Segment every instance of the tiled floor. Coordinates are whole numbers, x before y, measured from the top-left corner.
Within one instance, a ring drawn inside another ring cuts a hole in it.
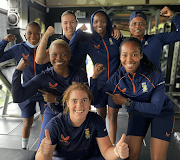
[[[0,152],[4,150],[2,148],[21,149],[21,139],[22,123],[22,119],[20,118],[6,117],[0,117],[0,148]],[[37,146],[41,123],[40,117],[36,120],[35,120],[31,129],[31,133],[28,147],[31,151],[35,151]],[[180,160],[180,144],[174,136],[172,136],[168,151],[167,160]],[[127,126],[127,122],[128,118],[125,109],[121,109],[118,115],[118,123],[117,140],[121,138],[122,133],[126,133]],[[150,160],[150,131],[148,131],[145,141],[146,146],[143,145],[140,156],[139,160]],[[10,104],[8,107],[8,114],[20,114],[20,110],[16,104]],[[176,119],[175,128],[174,127],[174,132],[180,132],[180,119]],[[0,160],[7,160],[5,159],[4,159],[0,154]],[[0,114],[1,116],[2,109],[0,109]],[[108,122],[107,120],[107,124],[108,126]]]

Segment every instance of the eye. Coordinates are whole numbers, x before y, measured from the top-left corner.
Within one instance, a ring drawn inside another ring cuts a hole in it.
[[[137,56],[137,54],[133,54],[133,56]]]
[[[65,54],[62,54],[62,56],[66,56],[68,54],[63,53]]]
[[[142,22],[139,23],[140,26],[144,26],[144,23]]]
[[[134,26],[136,26],[136,22],[135,22],[131,24]]]
[[[30,35],[33,33],[29,32],[26,34]]]
[[[86,103],[87,101],[87,99],[83,99],[83,103]]]
[[[57,56],[57,54],[56,53],[52,53],[52,56]]]
[[[71,100],[72,103],[76,103],[76,100]]]
[[[127,55],[126,54],[122,54],[122,57],[127,57]]]

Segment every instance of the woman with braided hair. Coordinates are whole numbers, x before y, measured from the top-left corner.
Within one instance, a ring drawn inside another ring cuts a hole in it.
[[[151,158],[165,160],[170,139],[173,129],[174,119],[173,104],[170,99],[166,96],[165,91],[165,82],[162,74],[152,62],[148,60],[147,56],[142,53],[142,46],[141,41],[133,37],[125,39],[121,44],[120,49],[120,59],[122,67],[114,73],[100,90],[97,89],[97,85],[98,75],[105,69],[104,65],[100,64],[96,64],[94,69],[94,73],[91,79],[91,85],[90,87],[95,99],[94,104],[99,103],[109,95],[115,104],[120,105],[125,105],[129,114],[129,117],[126,141],[129,147],[129,160],[137,160],[139,156],[143,140],[146,134],[150,124],[151,124]]]

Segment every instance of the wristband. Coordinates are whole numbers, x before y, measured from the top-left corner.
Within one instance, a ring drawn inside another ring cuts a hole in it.
[[[114,149],[114,153],[119,157],[120,157],[117,152],[117,150],[115,146]]]

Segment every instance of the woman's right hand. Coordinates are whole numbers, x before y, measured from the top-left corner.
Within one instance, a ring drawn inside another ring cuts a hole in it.
[[[85,24],[84,24],[79,28],[83,31],[87,30],[87,28]]]
[[[100,74],[106,69],[104,65],[99,63],[96,63],[94,67],[94,72],[92,78],[93,79],[94,79],[98,78],[99,74]]]
[[[8,42],[12,42],[12,41],[16,40],[16,39],[15,35],[12,34],[8,34],[5,38],[4,36],[4,40]]]
[[[23,59],[22,57],[18,64],[16,68],[18,70],[22,71],[27,67],[30,65],[30,61],[27,59],[23,57]]]
[[[40,144],[39,150],[41,153],[41,155],[42,153],[44,157],[50,154],[51,150],[52,141],[51,140],[50,135],[48,130],[46,128],[45,133],[45,137],[41,142],[41,146]]]
[[[55,29],[51,26],[49,26],[45,33],[46,34],[50,37],[51,36],[55,34]]]

